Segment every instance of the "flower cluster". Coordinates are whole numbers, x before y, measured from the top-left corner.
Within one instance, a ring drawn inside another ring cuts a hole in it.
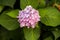
[[[26,6],[26,8],[24,10],[20,11],[19,10],[18,21],[20,23],[20,27],[25,27],[25,26],[29,28],[31,28],[29,27],[35,28],[36,23],[39,21],[40,21],[40,19],[39,12],[33,8],[29,5],[30,6]]]

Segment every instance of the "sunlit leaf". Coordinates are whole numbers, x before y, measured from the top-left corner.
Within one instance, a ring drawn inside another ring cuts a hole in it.
[[[20,5],[21,9],[23,9],[27,6],[31,5],[33,8],[37,8],[38,4],[38,0],[20,0]]]
[[[26,40],[38,40],[38,39],[40,35],[40,28],[31,29],[33,28],[31,28],[27,29],[29,28],[24,28],[23,31],[24,31],[24,35]]]
[[[53,26],[54,27],[60,24],[60,12],[55,8],[49,7],[47,8],[38,10],[40,11],[41,21],[43,23],[48,26]]]
[[[13,19],[4,13],[0,16],[0,24],[5,28],[9,30],[14,30],[18,28],[19,26],[19,24],[16,19]]]
[[[7,13],[6,14],[11,17],[13,18],[17,18],[19,11],[20,10],[13,10]]]

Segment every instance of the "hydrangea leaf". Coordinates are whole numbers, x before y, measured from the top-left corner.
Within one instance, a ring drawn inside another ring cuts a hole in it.
[[[29,28],[24,28],[23,31],[24,31],[24,35],[26,40],[38,40],[38,39],[40,35],[40,29],[38,28],[34,28],[36,29],[31,28],[27,29]]]
[[[38,0],[20,0],[20,5],[21,9],[23,9],[27,6],[30,5],[34,8],[37,8],[38,4]]]
[[[3,10],[4,6],[1,6],[0,4],[0,12]]]
[[[48,37],[43,40],[53,40],[51,36]]]
[[[13,10],[7,13],[6,14],[11,17],[13,18],[17,18],[19,11],[20,10]]]
[[[0,0],[0,3],[1,5],[13,7],[13,6],[16,1],[17,0]]]
[[[46,5],[46,0],[38,0],[39,2],[39,7],[45,7]]]
[[[41,22],[48,26],[52,26],[55,27],[60,24],[60,13],[57,9],[52,7],[50,7],[43,9],[39,9],[41,18]]]
[[[59,37],[60,37],[60,30],[57,29],[53,31],[52,32],[55,38],[55,40]]]
[[[14,19],[10,17],[4,13],[0,15],[0,24],[5,28],[8,30],[14,30],[18,28],[19,26],[19,22],[18,24],[17,19]]]
[[[9,31],[4,28],[0,26],[0,40],[24,40],[24,36],[23,38],[24,34],[23,36],[23,31],[19,28],[15,30],[11,31]]]

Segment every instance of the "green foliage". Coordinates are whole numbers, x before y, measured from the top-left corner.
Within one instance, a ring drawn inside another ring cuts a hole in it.
[[[18,28],[19,26],[19,24],[16,19],[14,19],[5,14],[5,12],[1,15],[0,16],[0,24],[5,28],[9,30],[14,30]]]
[[[53,40],[51,36],[48,37],[43,40]]]
[[[60,37],[60,30],[58,30],[57,28],[53,31],[52,32],[55,37],[55,40],[59,37]]]
[[[7,13],[6,14],[11,17],[13,18],[17,18],[19,11],[20,10],[13,10]]]
[[[37,8],[38,4],[38,1],[36,0],[20,0],[20,5],[21,9],[23,9],[27,6],[30,5],[35,8]]]
[[[31,28],[27,29],[29,28],[25,28],[23,29],[26,40],[38,40],[38,39],[40,35],[40,31],[39,30],[41,29],[37,28],[33,29]]]
[[[16,0],[0,0],[0,5],[8,6],[13,7],[14,4]]]
[[[60,0],[56,0],[56,3],[60,4]]]
[[[41,7],[41,8],[46,6],[46,0],[38,0],[39,2],[39,7]]]
[[[53,8],[54,3],[60,5],[60,0],[0,0],[0,26],[1,24],[0,29],[0,40],[60,40],[60,39],[58,39],[60,36],[60,12],[57,8],[57,7],[54,6]],[[32,28],[27,29],[29,28],[21,28],[19,27],[20,25],[18,22],[17,16],[19,15],[19,11],[22,9],[23,10],[26,6],[30,5],[31,5],[31,6],[39,11],[39,14],[41,17],[40,21],[41,20],[36,26],[36,28],[32,29]],[[60,7],[59,6],[59,8],[60,8]],[[37,25],[38,25],[39,26],[37,26]],[[58,28],[58,26],[59,26],[59,27]]]
[[[57,9],[52,7],[48,7],[48,8],[38,10],[40,11],[41,18],[41,22],[48,26],[50,26],[57,27],[55,26],[60,25],[60,13]]]
[[[0,40],[24,40],[23,34],[23,30],[22,32],[20,28],[19,28],[15,30],[11,31],[9,31],[5,29],[2,27],[0,27]]]
[[[4,6],[1,6],[0,4],[0,12],[3,10]]]

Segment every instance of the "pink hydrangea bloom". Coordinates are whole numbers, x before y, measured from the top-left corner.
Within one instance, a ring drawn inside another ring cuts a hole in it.
[[[18,21],[20,23],[20,27],[26,27],[31,28],[29,27],[35,28],[36,23],[39,21],[40,21],[40,19],[39,12],[33,8],[29,5],[30,6],[26,6],[26,8],[24,10],[20,11],[19,10]]]

